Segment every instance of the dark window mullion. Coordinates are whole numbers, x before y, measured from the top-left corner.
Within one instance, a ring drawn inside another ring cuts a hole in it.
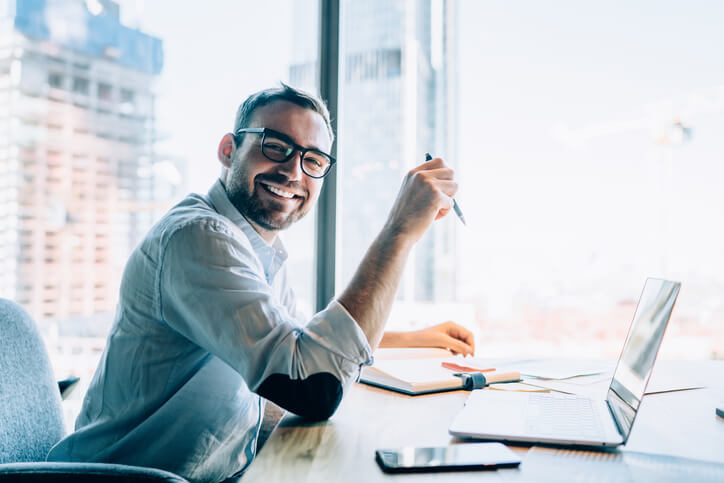
[[[319,199],[316,223],[316,281],[315,294],[317,310],[322,310],[335,295],[336,233],[337,166],[325,177],[324,186]],[[339,43],[340,0],[320,0],[320,25],[319,90],[321,96],[326,102],[330,113],[333,131],[337,136],[338,100]],[[331,149],[332,156],[337,157],[338,140],[336,140]]]

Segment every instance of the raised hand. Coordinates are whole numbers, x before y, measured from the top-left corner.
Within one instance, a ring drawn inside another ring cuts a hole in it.
[[[401,236],[413,243],[418,241],[434,220],[444,217],[452,209],[452,198],[459,187],[454,180],[454,171],[445,165],[444,161],[440,158],[435,158],[409,171],[405,177],[401,188],[390,213],[384,229],[396,236]]]

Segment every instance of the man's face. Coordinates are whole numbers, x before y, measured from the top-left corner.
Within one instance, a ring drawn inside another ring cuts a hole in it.
[[[261,136],[253,133],[247,133],[242,136],[240,144],[236,149],[226,179],[226,189],[231,202],[260,233],[267,238],[275,236],[277,231],[285,229],[308,213],[318,198],[323,180],[311,178],[302,172],[298,152],[288,161],[280,163],[269,160],[261,152]],[[300,146],[329,152],[331,144],[324,119],[316,112],[286,101],[276,101],[255,110],[249,127],[265,127],[287,135]]]

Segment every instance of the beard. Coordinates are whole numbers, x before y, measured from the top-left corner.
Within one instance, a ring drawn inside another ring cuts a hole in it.
[[[243,163],[237,170],[231,172],[226,187],[227,196],[235,208],[248,220],[266,230],[275,231],[284,230],[301,219],[310,211],[311,207],[305,207],[305,199],[293,212],[285,213],[274,209],[273,202],[263,201],[256,192],[258,183],[266,181],[270,183],[289,187],[298,186],[298,183],[289,182],[285,176],[273,173],[261,174],[257,175],[254,180],[250,180],[250,175]]]

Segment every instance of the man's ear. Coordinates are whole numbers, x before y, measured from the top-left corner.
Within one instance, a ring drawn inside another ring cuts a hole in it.
[[[234,155],[236,148],[234,137],[231,133],[227,133],[222,138],[218,148],[218,158],[222,165],[227,168],[230,168]]]

